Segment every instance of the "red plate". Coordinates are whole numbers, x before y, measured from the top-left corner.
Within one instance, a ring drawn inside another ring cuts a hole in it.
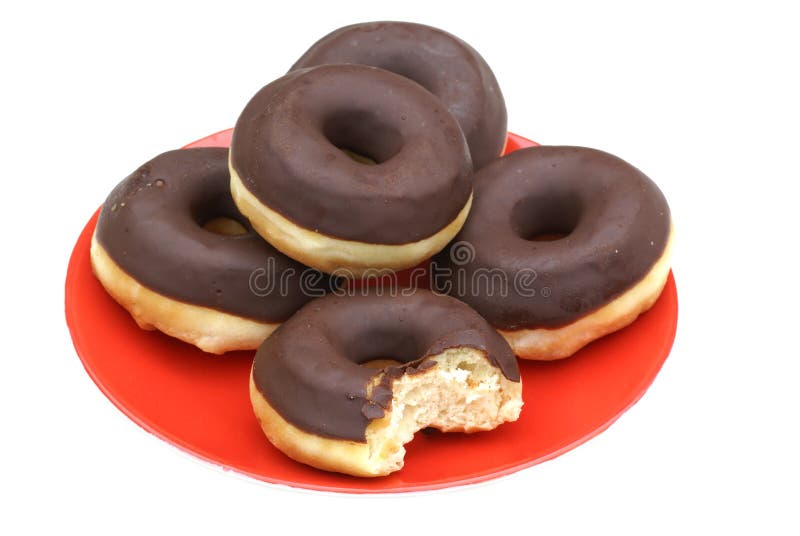
[[[603,431],[644,394],[667,357],[675,335],[677,320],[677,294],[672,274],[657,304],[628,328],[594,342],[569,359],[548,363],[521,362],[525,405],[519,420],[490,432],[474,434],[420,433],[408,447],[405,466],[399,473],[376,479],[356,478],[320,471],[290,460],[266,441],[253,414],[248,397],[248,378],[253,352],[236,352],[218,358],[157,332],[140,331],[127,312],[110,298],[92,274],[89,258],[90,239],[97,220],[97,212],[82,231],[70,260],[66,282],[66,318],[78,354],[90,376],[106,396],[133,421],[160,438],[207,461],[263,481],[316,490],[351,492],[397,492],[427,490],[479,482],[504,475],[558,456]],[[195,142],[189,146],[228,146],[230,129]],[[509,133],[508,151],[536,144]]]

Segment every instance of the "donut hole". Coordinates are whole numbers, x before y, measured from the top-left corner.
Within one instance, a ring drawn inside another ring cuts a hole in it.
[[[201,200],[193,205],[191,210],[193,218],[196,224],[207,231],[218,235],[227,236],[243,236],[249,233],[247,225],[240,219],[242,218],[229,195],[214,198]]]
[[[338,148],[353,160],[359,163],[363,164],[372,165],[377,165],[376,161],[369,157],[355,152],[343,147]]]
[[[380,369],[402,365],[400,361],[394,359],[384,358],[375,358],[377,359],[372,359],[365,362],[361,363],[361,366],[374,369]]]
[[[519,237],[525,240],[535,242],[543,242],[559,240],[569,236],[577,227],[581,214],[581,203],[577,196],[565,194],[548,196],[539,196],[523,199],[514,206],[511,212],[511,224],[514,231]]]
[[[239,236],[247,234],[247,229],[238,221],[228,217],[223,216],[211,218],[201,225],[206,230],[216,234],[227,236]]]
[[[387,161],[399,153],[403,144],[401,135],[397,128],[387,122],[373,111],[357,110],[350,110],[337,112],[324,119],[322,133],[330,143],[356,162],[367,165],[380,164]]]
[[[342,341],[341,351],[353,362],[361,366],[373,369],[380,369],[399,366],[419,359],[426,352],[427,347],[414,331],[407,326],[401,326],[380,324],[373,326],[366,327],[356,333],[346,341]]]

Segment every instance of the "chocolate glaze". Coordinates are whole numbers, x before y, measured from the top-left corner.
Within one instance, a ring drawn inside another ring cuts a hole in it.
[[[231,144],[231,164],[248,190],[263,203],[301,227],[338,238],[376,244],[403,244],[429,237],[448,225],[465,205],[471,192],[471,165],[465,140],[455,120],[438,99],[407,78],[377,68],[359,65],[327,65],[293,72],[271,83],[258,92],[247,105],[236,123]],[[372,157],[379,165],[369,165],[354,161],[336,146]]]
[[[439,277],[439,291],[446,291],[470,304],[494,326],[506,330],[529,328],[553,328],[569,324],[608,303],[641,280],[665,251],[671,228],[670,210],[663,195],[656,185],[639,170],[613,155],[589,148],[544,146],[519,150],[496,161],[475,175],[473,207],[465,225],[449,247],[436,257],[437,265],[451,269],[451,278]],[[508,283],[506,297],[497,290],[487,292],[486,278],[480,279],[479,273],[501,275]],[[536,241],[527,239],[545,233],[568,234],[563,238],[551,241]],[[535,292],[534,297],[525,293],[528,288]],[[515,276],[522,286],[514,287]]]
[[[291,70],[322,64],[341,63],[358,63],[382,68],[412,79],[439,97],[459,123],[466,137],[475,168],[479,169],[498,157],[504,146],[506,138],[507,117],[504,99],[493,73],[483,58],[469,45],[453,35],[436,28],[408,22],[373,22],[352,25],[338,29],[319,40],[295,63]]]
[[[311,298],[309,291],[303,292],[299,276],[308,269],[307,289],[317,293],[330,286],[330,279],[301,265],[278,252],[252,231],[237,211],[230,194],[227,161],[228,150],[223,148],[198,148],[166,152],[146,163],[117,185],[107,199],[100,213],[95,236],[108,254],[126,273],[143,285],[169,298],[226,312],[259,321],[282,322]],[[213,217],[228,217],[242,222],[248,230],[246,235],[224,236],[205,230],[201,225]],[[295,270],[295,276],[289,279],[283,296],[279,284],[268,292],[266,272],[257,282],[260,293],[251,291],[250,278],[255,270],[273,271],[277,279],[288,270]]]
[[[284,419],[301,429],[321,436],[359,441],[366,441],[365,431],[371,420],[382,417],[392,400],[392,379],[405,374],[418,373],[432,366],[433,362],[422,362],[423,358],[438,354],[449,348],[464,346],[480,349],[507,379],[518,382],[520,378],[517,363],[508,344],[484,319],[462,302],[424,290],[418,290],[412,294],[392,296],[367,289],[361,294],[340,297],[332,294],[309,303],[275,331],[257,351],[253,368],[254,383],[270,404]],[[405,364],[378,370],[360,365],[377,358],[391,358]],[[374,378],[385,372],[385,376],[368,397],[367,387]]]

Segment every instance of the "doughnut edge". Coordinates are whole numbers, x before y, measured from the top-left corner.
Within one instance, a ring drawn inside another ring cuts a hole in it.
[[[671,267],[671,259],[674,237],[674,225],[671,223],[668,241],[663,252],[646,275],[635,285],[607,304],[587,315],[565,326],[555,329],[544,328],[515,330],[513,331],[498,329],[499,333],[506,339],[517,357],[528,360],[552,361],[569,357],[594,340],[621,329],[631,324],[643,313],[649,310],[660,296],[665,286]]]
[[[395,390],[396,383],[408,378],[413,385],[422,376],[427,376],[445,366],[443,374],[448,374],[447,364],[464,359],[464,352],[476,359],[487,362],[486,352],[466,346],[448,349],[424,359],[434,361],[434,365],[423,372],[402,375],[392,379],[393,393],[391,405],[383,417],[371,420],[366,431],[366,441],[362,442],[346,439],[324,437],[298,428],[278,413],[256,386],[252,367],[250,377],[250,397],[254,412],[262,430],[271,444],[293,460],[319,469],[362,477],[377,477],[387,475],[403,469],[405,460],[405,445],[413,439],[413,435],[424,427],[412,426],[412,435],[406,437],[404,429],[391,428],[395,424],[394,413],[399,410],[399,420],[404,418],[403,401]],[[522,399],[522,381],[509,381],[495,365],[487,365],[495,373],[498,384],[498,395],[501,401],[490,421],[468,427],[463,423],[442,428],[440,424],[428,423],[444,432],[474,433],[493,430],[503,424],[517,420],[524,403]],[[381,381],[379,374],[368,389],[374,388]],[[388,428],[396,434],[387,438],[382,436]],[[461,408],[470,416],[467,406],[456,405],[450,407]],[[480,387],[472,386],[473,392],[480,392]],[[395,410],[395,404],[400,404],[400,409]],[[451,387],[442,386],[446,391]]]
[[[418,241],[399,245],[373,244],[336,238],[301,227],[263,204],[248,190],[229,159],[232,196],[236,205],[259,235],[284,254],[308,266],[330,274],[358,278],[374,270],[401,270],[415,266],[442,250],[456,235],[464,224],[471,208],[473,197],[472,193],[454,220],[433,235]]]
[[[93,273],[110,296],[129,312],[140,328],[147,330],[156,329],[168,335],[193,345],[207,353],[220,354],[230,351],[255,349],[278,327],[280,323],[263,323],[216,310],[171,299],[144,286],[119,267],[100,244],[93,232],[90,249],[90,258]]]
[[[375,473],[366,469],[369,465],[369,444],[349,440],[325,438],[302,430],[287,421],[277,412],[256,387],[251,369],[249,384],[250,400],[257,420],[264,434],[272,445],[293,460],[324,470],[349,474],[353,476],[368,477],[382,476],[389,473]]]

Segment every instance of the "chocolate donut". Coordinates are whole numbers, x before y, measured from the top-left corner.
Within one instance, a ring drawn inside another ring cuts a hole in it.
[[[505,336],[519,357],[544,360],[566,357],[594,339],[625,326],[653,305],[664,286],[669,270],[669,254],[672,232],[669,206],[658,187],[639,170],[613,155],[589,148],[544,146],[519,150],[489,165],[475,175],[473,208],[466,224],[451,246],[436,258],[438,289],[458,297],[472,306]]]
[[[457,123],[437,98],[406,78],[377,68],[359,65],[328,65],[294,71],[262,88],[245,107],[236,124],[232,138],[230,157],[231,187],[235,203],[257,232],[283,253],[317,269],[358,277],[367,269],[401,269],[411,267],[442,249],[464,223],[471,201],[471,166],[465,140]],[[368,157],[377,163],[373,165],[354,160],[342,148]]]
[[[493,73],[483,58],[468,44],[443,30],[419,24],[404,22],[372,22],[347,26],[334,31],[316,42],[293,66],[292,70],[323,64],[350,63],[370,65],[388,70],[414,80],[438,97],[457,120],[466,137],[475,169],[483,167],[501,154],[506,141],[507,115],[503,96]]]
[[[278,252],[252,231],[237,211],[230,194],[227,162],[228,150],[223,148],[198,148],[166,152],[147,162],[120,183],[109,195],[101,211],[92,241],[91,258],[95,274],[110,294],[129,311],[140,326],[147,329],[155,328],[214,354],[236,349],[255,349],[284,320],[315,295],[320,295],[331,285],[328,277],[308,269]],[[230,227],[238,227],[230,220],[242,222],[237,234],[219,234],[220,222],[227,221]]]
[[[306,305],[276,331],[257,351],[251,375],[251,400],[263,430],[273,444],[294,459],[319,468],[361,476],[379,476],[398,470],[403,466],[404,444],[411,440],[416,431],[429,426],[445,431],[475,431],[492,429],[503,422],[517,420],[522,403],[520,376],[517,363],[507,343],[473,310],[457,300],[422,290],[394,296],[374,290],[348,296],[329,295]],[[393,359],[397,364],[376,369],[366,365],[374,359]]]

